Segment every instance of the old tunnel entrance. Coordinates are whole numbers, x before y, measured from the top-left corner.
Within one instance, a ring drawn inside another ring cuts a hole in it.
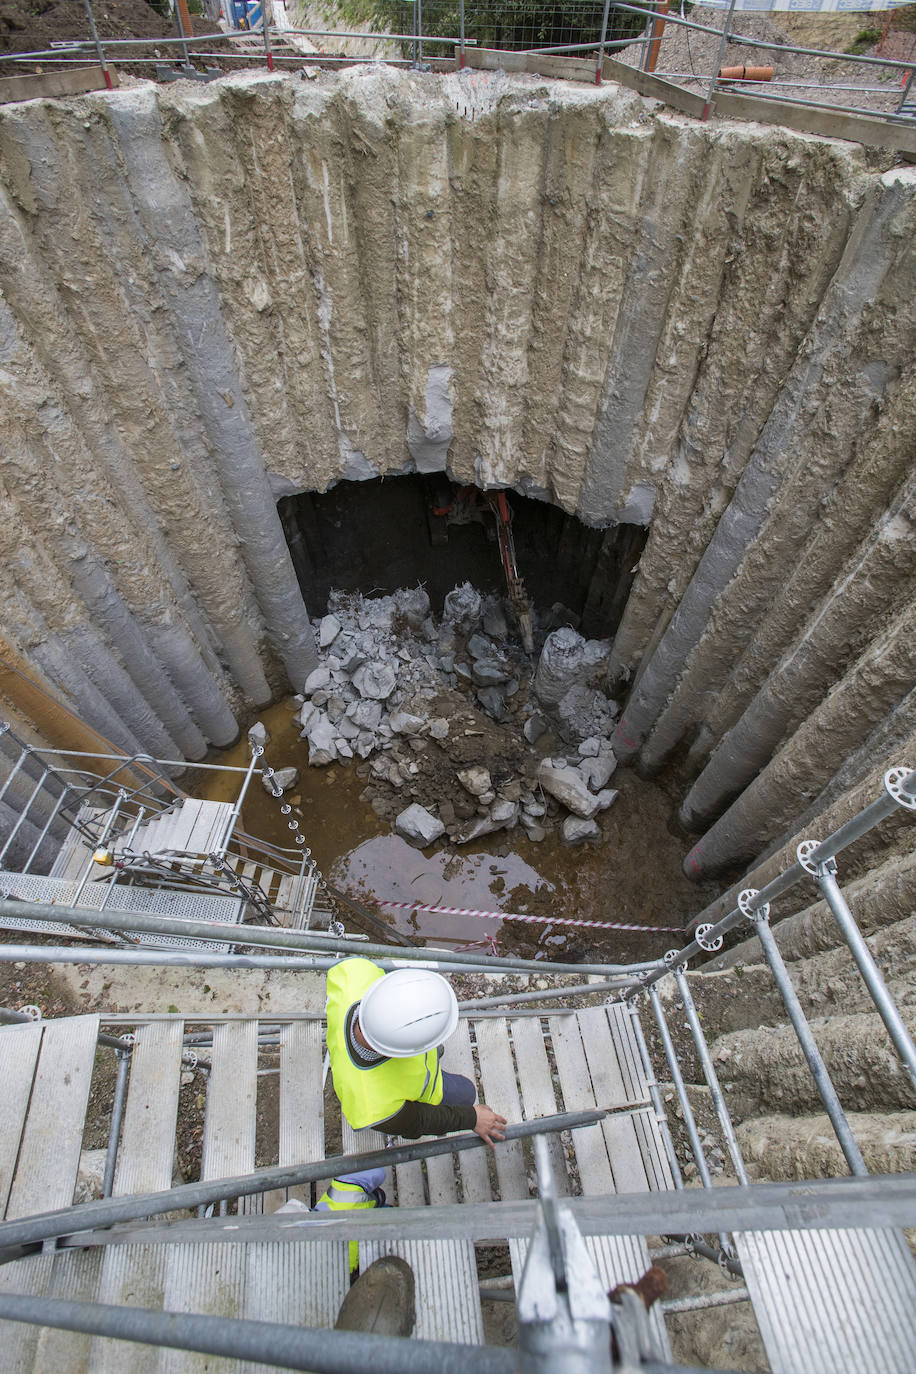
[[[306,606],[312,615],[324,613],[331,590],[381,595],[421,583],[425,585],[434,614],[440,614],[446,593],[466,580],[482,593],[505,594],[494,516],[482,491],[450,482],[443,474],[340,483],[324,494],[305,493],[281,499],[278,509]],[[615,634],[649,530],[639,525],[621,524],[605,529],[592,528],[548,503],[511,492],[506,492],[518,569],[544,628],[553,622],[575,625],[586,638],[607,638]]]

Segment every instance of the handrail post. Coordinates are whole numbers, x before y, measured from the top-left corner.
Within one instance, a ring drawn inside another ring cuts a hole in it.
[[[876,962],[854,918],[837,881],[837,865],[834,857],[817,864],[810,857],[819,845],[816,840],[807,840],[798,847],[799,862],[811,873],[817,886],[827,903],[838,925],[912,1084],[916,1089],[916,1046],[891,996]]]
[[[113,85],[102,45],[98,35],[91,6],[90,0],[83,0],[84,6],[88,20],[92,39],[95,46],[107,88],[113,90]]]
[[[736,0],[730,0],[729,9],[726,16],[722,32],[718,50],[703,111],[701,117],[703,121],[707,120],[711,111],[712,101],[728,38],[728,34],[735,7]]]
[[[603,12],[600,43],[596,61],[595,82],[596,85],[601,85],[602,81],[603,64],[608,21],[610,5],[610,0],[605,0]]]
[[[769,903],[751,910],[751,902],[760,895],[753,889],[746,889],[739,897],[739,905],[747,908],[746,914],[753,923],[816,1086],[841,1148],[853,1175],[866,1176],[868,1171],[793,985],[772,931],[769,925]]]

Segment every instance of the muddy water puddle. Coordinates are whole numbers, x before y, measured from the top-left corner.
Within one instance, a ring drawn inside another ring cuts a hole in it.
[[[264,760],[275,769],[294,765],[299,771],[299,783],[285,795],[321,871],[333,885],[364,904],[397,929],[416,938],[441,941],[455,948],[494,937],[501,953],[582,961],[593,957],[624,962],[658,957],[680,941],[674,933],[646,934],[557,926],[556,918],[631,923],[649,927],[678,926],[702,908],[713,894],[689,882],[679,868],[687,846],[667,830],[672,803],[660,787],[620,768],[613,779],[620,795],[616,803],[598,818],[603,837],[601,845],[565,848],[554,834],[541,843],[530,842],[523,832],[496,833],[467,846],[416,850],[392,832],[360,796],[367,785],[354,764],[309,768],[307,742],[300,740],[292,700],[284,700],[260,714],[271,736]],[[256,773],[242,808],[243,830],[289,851],[296,848],[278,800],[268,793]],[[239,790],[239,776],[200,770],[184,784],[190,792],[214,800],[235,801]],[[383,901],[534,915],[544,920],[533,923],[386,908]],[[247,768],[250,755],[245,736],[232,749],[213,753],[208,762]]]

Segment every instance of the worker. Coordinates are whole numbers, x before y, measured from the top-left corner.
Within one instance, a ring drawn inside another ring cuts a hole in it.
[[[385,1176],[385,1170],[381,1168],[341,1176],[332,1180],[325,1192],[315,1205],[314,1211],[339,1211],[385,1207],[386,1196],[382,1186]],[[359,1271],[359,1255],[358,1242],[350,1240],[349,1245],[349,1267],[352,1281]]]
[[[346,1119],[355,1130],[371,1127],[410,1139],[471,1129],[490,1146],[503,1139],[506,1119],[484,1104],[475,1104],[476,1087],[467,1077],[442,1071],[439,1062],[443,1044],[458,1027],[458,1006],[453,989],[441,975],[425,968],[403,968],[387,973],[366,958],[347,958],[329,969],[327,981],[327,1045],[335,1090]]]

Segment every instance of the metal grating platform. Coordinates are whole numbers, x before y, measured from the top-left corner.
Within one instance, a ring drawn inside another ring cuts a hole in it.
[[[221,922],[236,925],[240,923],[245,904],[241,898],[181,892],[170,889],[143,889],[118,885],[112,890],[107,882],[86,882],[79,898],[79,905],[93,911],[100,911],[105,903],[114,910],[129,911],[194,920]],[[33,901],[71,906],[79,887],[78,881],[28,874],[0,873],[0,894],[22,898],[24,904]],[[82,939],[107,933],[114,937],[114,932],[84,931],[75,926],[23,917],[0,917],[0,928]],[[136,933],[135,938],[138,946],[200,948],[223,951],[234,947],[222,942],[198,942],[188,938],[164,934]]]

